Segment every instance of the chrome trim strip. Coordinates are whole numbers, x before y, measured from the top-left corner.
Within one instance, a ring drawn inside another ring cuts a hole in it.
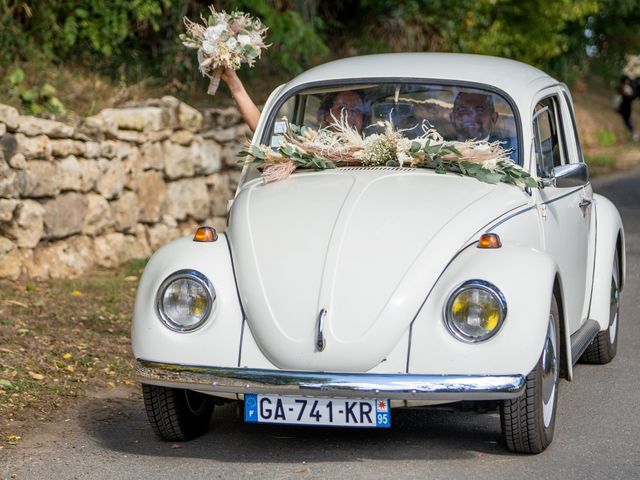
[[[595,320],[589,319],[570,337],[571,345],[572,364],[575,365],[588,346],[598,333],[600,330],[599,324]]]
[[[497,228],[509,220],[519,215],[527,212],[531,210],[536,208],[536,206],[535,205],[531,205],[519,211],[505,217],[489,227],[489,228],[485,230],[485,233],[491,233]],[[520,207],[515,207],[518,208]]]
[[[427,375],[405,374],[335,373],[320,373],[258,369],[213,367],[178,365],[140,360],[135,362],[135,377],[139,383],[209,392],[242,394],[246,393],[375,398],[406,400],[440,400],[445,401],[506,399],[519,397],[524,391],[526,380],[524,375]]]
[[[582,185],[582,186],[575,188],[575,189],[544,202],[540,202],[541,205],[547,205],[553,203],[562,199],[570,195],[572,195],[582,190],[586,187],[586,185]]]

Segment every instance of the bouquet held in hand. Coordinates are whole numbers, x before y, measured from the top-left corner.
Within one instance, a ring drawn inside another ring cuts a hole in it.
[[[260,57],[262,50],[268,47],[264,42],[267,29],[259,19],[255,19],[247,14],[236,11],[229,14],[224,11],[217,12],[214,7],[210,6],[210,15],[206,21],[201,15],[201,23],[194,22],[185,17],[186,34],[179,35],[183,45],[189,48],[197,49],[197,53],[200,72],[211,80],[207,93],[215,95],[223,69],[238,70],[243,63],[253,66],[255,59]]]

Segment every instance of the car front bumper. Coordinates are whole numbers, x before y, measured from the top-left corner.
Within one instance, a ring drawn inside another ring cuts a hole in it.
[[[306,396],[378,398],[397,400],[430,400],[439,401],[492,400],[517,398],[524,392],[526,377],[520,374],[508,375],[442,375],[396,374],[342,373],[307,372],[240,368],[229,368],[179,365],[137,360],[135,366],[136,379],[139,383],[201,391],[210,393],[239,394],[249,393]]]

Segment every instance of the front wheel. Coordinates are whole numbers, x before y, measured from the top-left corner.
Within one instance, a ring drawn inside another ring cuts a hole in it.
[[[616,251],[614,258],[610,294],[610,309],[609,324],[607,330],[599,332],[587,348],[581,357],[581,361],[585,363],[596,364],[605,364],[610,362],[615,356],[617,352],[619,321],[620,280],[618,255]]]
[[[560,361],[559,354],[559,314],[557,302],[553,295],[550,309],[547,333],[542,353],[533,371],[527,376],[525,391],[521,396],[515,399],[502,401],[500,408],[502,435],[508,449],[513,452],[534,454],[544,451],[552,441],[554,433],[557,405]]]
[[[195,391],[143,384],[142,389],[145,407],[148,419],[155,433],[165,440],[172,441],[181,441],[190,440],[199,436],[206,431],[214,408],[214,399],[207,395]]]

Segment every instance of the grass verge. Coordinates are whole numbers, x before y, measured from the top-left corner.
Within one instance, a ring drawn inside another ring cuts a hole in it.
[[[57,411],[91,389],[132,384],[132,358],[130,350],[130,329],[137,282],[144,266],[145,261],[133,261],[116,271],[98,272],[81,278],[22,284],[0,281],[0,448],[18,443],[24,431],[34,424],[51,420]]]

